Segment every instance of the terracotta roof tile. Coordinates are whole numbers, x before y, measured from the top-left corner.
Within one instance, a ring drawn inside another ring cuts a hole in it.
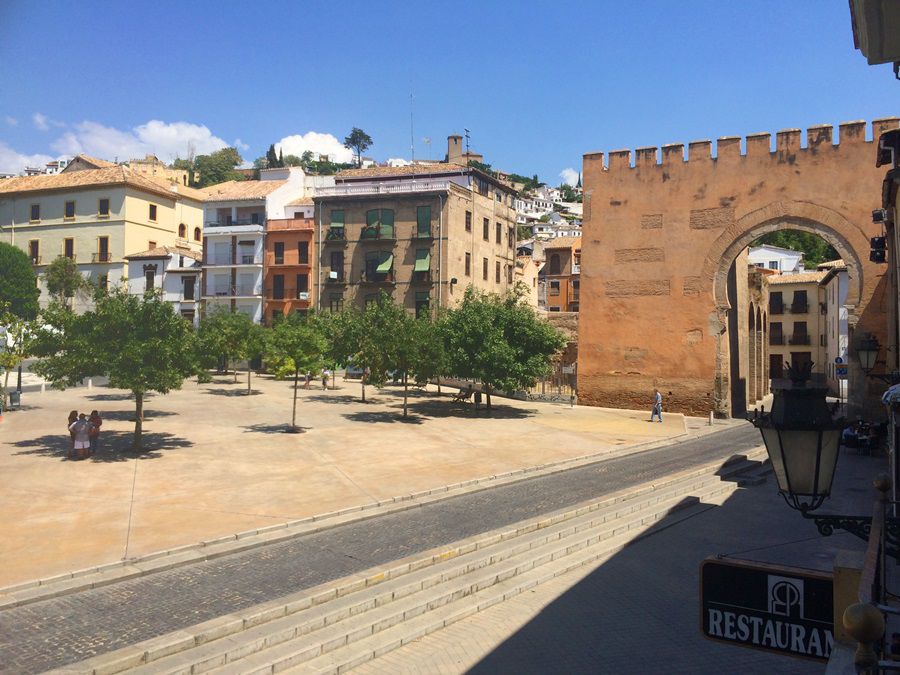
[[[817,269],[821,270],[824,269],[830,269],[840,267],[845,267],[846,265],[843,259],[837,259],[835,260],[823,262],[817,265]]]
[[[544,249],[563,249],[561,248],[569,249],[574,247],[579,249],[583,239],[579,237],[563,236],[565,237],[557,237],[550,240],[544,245]]]
[[[827,271],[812,271],[793,274],[785,274],[775,275],[766,278],[767,283],[771,285],[804,283],[818,283],[827,275]]]
[[[355,169],[346,169],[336,174],[335,178],[338,182],[343,179],[370,178],[383,177],[440,174],[458,174],[467,168],[459,165],[434,162],[430,163],[418,163],[406,166],[392,167],[384,167],[380,166]]]
[[[17,177],[0,181],[0,193],[15,193],[58,190],[66,190],[113,185],[125,185],[173,199],[181,197],[201,201],[205,198],[205,192],[182,186],[159,182],[132,171],[127,167],[120,165],[114,165],[106,168],[90,169],[47,175]]]
[[[180,247],[158,246],[143,252],[137,253],[124,256],[126,260],[146,258],[164,258],[171,254],[178,255],[191,258],[197,261],[202,261],[202,253],[193,250]]]
[[[286,180],[249,180],[245,181],[229,181],[206,187],[206,202],[225,201],[256,200],[262,200],[272,192],[286,184]]]
[[[85,154],[78,154],[72,161],[77,159],[80,160],[84,163],[92,166],[95,168],[109,168],[117,166],[116,163],[101,159],[92,157]]]
[[[287,206],[310,206],[314,205],[314,201],[312,197],[305,196],[294,200],[287,203]]]

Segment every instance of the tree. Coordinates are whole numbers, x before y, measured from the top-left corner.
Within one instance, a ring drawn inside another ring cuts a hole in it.
[[[279,168],[279,160],[274,147],[274,144],[270,144],[270,146],[266,153],[266,168]]]
[[[38,302],[39,290],[36,283],[36,277],[32,266],[32,262],[24,251],[12,245],[0,242],[0,287],[0,306],[8,306],[7,310],[17,317],[25,319],[34,319],[37,315],[39,307]]]
[[[268,343],[270,331],[262,325],[252,323],[247,332],[245,346],[245,354],[248,361],[247,374],[247,395],[251,395],[251,379],[252,363],[264,356],[268,348]]]
[[[60,256],[53,260],[46,268],[44,274],[48,292],[64,305],[70,305],[71,299],[80,292],[86,292],[90,287],[90,283],[79,271],[76,263],[71,258]]]
[[[283,166],[290,167],[303,167],[304,163],[302,158],[292,154],[284,156],[282,160]]]
[[[517,225],[517,237],[519,241],[530,239],[533,237],[533,227],[526,225]]]
[[[294,378],[292,418],[290,430],[297,431],[296,416],[297,392],[300,372],[318,371],[322,364],[322,356],[326,348],[326,342],[316,321],[294,314],[276,323],[271,333],[267,353],[274,358],[285,361],[289,359],[293,362]]]
[[[0,366],[4,371],[3,383],[0,387],[0,410],[5,409],[7,402],[9,377],[11,372],[20,366],[30,354],[30,348],[32,328],[31,322],[26,320],[12,312],[9,304],[0,302]]]
[[[195,158],[192,169],[199,174],[199,188],[231,180],[244,180],[244,175],[234,170],[237,166],[243,163],[243,159],[237,150],[232,147],[227,147],[206,155],[199,155]]]
[[[201,319],[199,330],[199,338],[203,355],[201,360],[206,365],[224,357],[226,364],[231,361],[234,372],[234,382],[237,383],[237,366],[235,362],[249,358],[251,334],[253,330],[254,323],[248,315],[239,311],[233,311],[226,307],[218,306]]]
[[[548,372],[552,356],[566,345],[566,341],[561,332],[537,316],[532,308],[522,301],[522,289],[517,289],[504,296],[483,293],[469,287],[460,305],[448,311],[443,330],[450,372],[458,376],[473,379],[481,383],[487,397],[487,408],[491,409],[491,391],[496,390],[514,390],[528,387]]]
[[[337,364],[352,365],[366,369],[361,360],[361,344],[365,328],[362,313],[354,308],[347,308],[342,311],[318,315],[317,319],[322,333],[325,337],[326,343],[324,354],[325,361],[336,366]],[[364,371],[361,381],[361,400],[365,402],[365,386],[367,379]]]
[[[764,235],[751,244],[755,246],[767,244],[801,252],[804,254],[804,261],[808,267],[813,267],[824,262],[837,259],[839,256],[836,250],[826,241],[816,234],[795,230],[780,230]]]
[[[361,156],[368,148],[372,146],[373,142],[370,136],[361,129],[353,127],[349,135],[344,138],[344,147],[353,150],[356,157],[357,166],[361,168]]]
[[[43,312],[41,324],[36,331],[33,353],[40,358],[32,369],[59,389],[75,385],[86,377],[107,376],[111,387],[130,390],[135,399],[135,422],[133,449],[142,450],[143,397],[150,392],[167,393],[171,390],[180,388],[185,379],[196,372],[195,335],[190,324],[175,313],[171,304],[163,300],[159,292],[149,292],[141,296],[129,294],[124,288],[115,288],[106,295],[98,296],[94,310],[77,315],[55,304]]]

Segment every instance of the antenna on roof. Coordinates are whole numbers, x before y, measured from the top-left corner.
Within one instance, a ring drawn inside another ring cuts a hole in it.
[[[410,129],[411,151],[411,161],[415,161],[414,133],[413,116],[413,94],[411,91],[410,96]]]
[[[429,137],[424,137],[422,140],[425,145],[426,145],[427,149],[427,158],[430,162],[431,158],[431,138]]]
[[[469,155],[470,147],[469,143],[470,139],[470,133],[468,129],[464,127],[466,146],[466,153],[467,157]]]

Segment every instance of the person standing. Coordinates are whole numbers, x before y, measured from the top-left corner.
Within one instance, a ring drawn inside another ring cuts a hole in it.
[[[653,406],[650,419],[650,423],[654,421],[654,416],[658,417],[658,421],[662,424],[662,418],[661,414],[662,410],[662,396],[658,389],[654,389],[654,399]]]
[[[89,431],[90,445],[90,454],[93,455],[97,450],[98,445],[100,428],[102,425],[102,419],[97,410],[92,411],[88,420],[90,427]]]
[[[85,414],[81,413],[76,421],[71,424],[69,430],[74,434],[74,455],[81,460],[90,456],[90,439],[89,435],[90,425]]]
[[[70,433],[70,446],[68,454],[70,458],[74,458],[75,438],[75,433],[71,430],[72,424],[78,420],[78,414],[77,410],[71,410],[68,416],[67,427]]]
[[[324,368],[322,372],[322,387],[325,391],[327,388],[330,372],[327,368]]]

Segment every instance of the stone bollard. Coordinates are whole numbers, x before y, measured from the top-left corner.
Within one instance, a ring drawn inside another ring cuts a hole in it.
[[[714,422],[714,414],[712,410],[709,413],[708,424],[709,426],[713,426]]]
[[[45,393],[46,386],[44,382],[42,382],[40,388],[40,393],[43,394]]]
[[[90,391],[92,388],[92,378],[90,378],[88,380],[87,387]]]

